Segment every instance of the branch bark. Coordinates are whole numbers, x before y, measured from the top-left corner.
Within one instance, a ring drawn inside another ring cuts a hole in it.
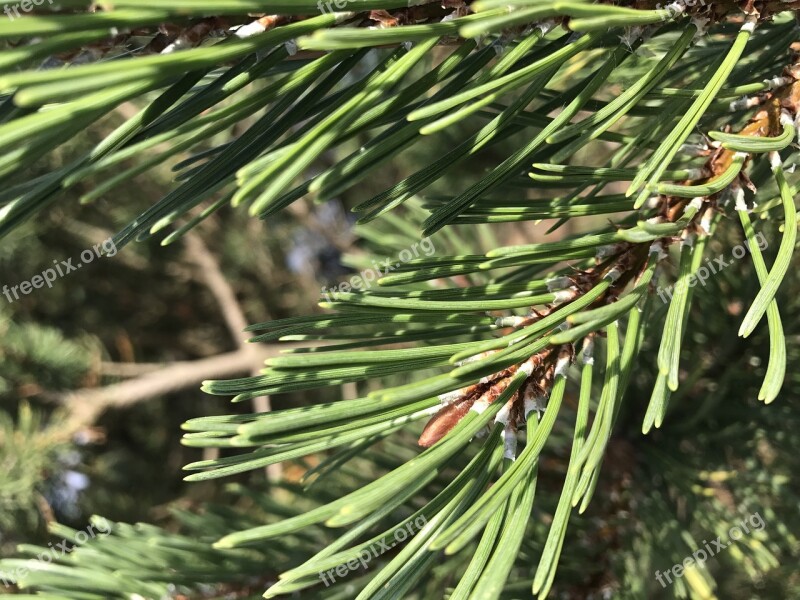
[[[200,276],[216,300],[231,335],[239,348],[239,352],[249,357],[252,365],[250,375],[258,375],[263,365],[263,359],[259,360],[258,346],[247,342],[248,337],[245,331],[248,321],[233,289],[224,275],[215,256],[210,252],[198,234],[190,232],[184,237],[188,258],[199,267]],[[271,412],[270,396],[260,396],[252,399],[253,412]],[[282,474],[282,467],[280,462],[267,467],[266,472],[269,480],[278,480]],[[209,448],[206,455],[209,459],[218,455],[218,448]]]
[[[91,388],[58,394],[48,395],[51,399],[60,402],[68,409],[70,414],[66,426],[72,433],[91,425],[109,408],[123,408],[151,398],[199,386],[204,379],[229,377],[239,374],[252,372],[256,363],[260,364],[268,358],[276,356],[287,346],[278,347],[259,345],[252,345],[252,349],[241,349],[228,353],[193,361],[182,361],[167,365],[157,371],[145,374],[133,379],[99,388]]]

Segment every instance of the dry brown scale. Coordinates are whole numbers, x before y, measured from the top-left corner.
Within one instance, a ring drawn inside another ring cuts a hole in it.
[[[424,447],[431,446],[447,434],[471,409],[481,412],[504,392],[520,369],[528,375],[521,387],[508,401],[496,420],[507,425],[506,435],[513,435],[526,421],[531,412],[544,409],[557,374],[564,374],[576,355],[573,343],[548,347],[533,355],[524,362],[483,378],[480,382],[440,397],[444,406],[427,424],[419,440],[419,444]],[[631,280],[641,274],[647,260],[649,245],[622,243],[610,247],[607,252],[596,259],[597,265],[583,271],[577,271],[566,278],[571,285],[558,293],[558,300],[542,309],[531,308],[528,316],[515,318],[512,329],[516,330],[533,324],[592,289],[601,279],[608,278],[613,282],[605,293],[592,306],[614,301]],[[499,351],[495,350],[476,355],[467,361],[478,360]]]
[[[440,397],[444,406],[427,424],[419,440],[421,446],[428,447],[440,440],[471,410],[481,411],[497,399],[508,386],[516,373],[521,369],[529,375],[520,388],[509,400],[499,419],[508,424],[509,433],[514,433],[524,424],[531,412],[542,410],[546,405],[556,374],[563,374],[574,359],[575,349],[573,343],[547,347],[524,362],[483,378],[480,382]],[[516,318],[511,329],[516,330],[533,324],[592,289],[601,280],[608,277],[612,282],[608,289],[592,306],[596,306],[613,302],[634,278],[639,279],[646,265],[650,245],[622,243],[608,248],[605,253],[596,259],[597,264],[592,268],[574,273],[566,278],[571,285],[559,294],[559,302],[551,304],[542,309],[531,308],[528,316]],[[477,355],[469,360],[476,360],[499,351],[495,350]]]

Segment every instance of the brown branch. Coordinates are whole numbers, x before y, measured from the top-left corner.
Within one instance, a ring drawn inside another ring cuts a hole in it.
[[[241,353],[250,356],[252,364],[250,375],[259,375],[263,364],[263,359],[259,360],[259,345],[247,343],[248,336],[245,331],[248,321],[232,287],[222,272],[215,257],[208,249],[198,234],[189,231],[184,238],[189,259],[199,267],[200,276],[216,300],[227,326]],[[268,395],[252,398],[252,404],[254,412],[266,413],[271,411],[271,403]],[[280,463],[267,466],[266,471],[269,480],[281,479],[282,467]],[[206,458],[209,459],[218,455],[218,448],[208,448]]]
[[[100,375],[108,377],[131,378],[159,371],[164,368],[165,364],[159,363],[119,362],[101,362],[98,367]]]
[[[243,349],[251,347],[247,342],[247,336],[245,332],[248,322],[232,288],[223,274],[216,259],[196,233],[190,232],[184,236],[187,253],[187,258],[199,268],[199,275],[214,297],[218,305],[230,333],[239,348]]]
[[[239,350],[232,352],[198,360],[176,362],[165,366],[158,371],[147,373],[133,379],[99,388],[90,388],[58,394],[46,394],[48,399],[62,403],[70,412],[66,425],[69,431],[74,432],[91,425],[109,408],[124,408],[142,401],[191,388],[197,388],[204,379],[230,377],[237,374],[253,372],[254,362],[261,363],[268,358],[277,356],[286,345],[276,346],[253,345],[253,349]]]

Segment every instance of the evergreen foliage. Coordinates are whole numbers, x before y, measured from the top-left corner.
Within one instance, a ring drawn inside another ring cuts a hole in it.
[[[186,465],[189,482],[242,476],[285,461],[309,467],[303,491],[296,484],[237,490],[250,501],[181,514],[182,532],[114,523],[112,535],[77,548],[61,565],[35,562],[20,583],[38,598],[235,597],[281,596],[383,598],[655,597],[749,597],[759,588],[772,597],[796,597],[800,581],[788,566],[798,553],[797,410],[790,405],[800,381],[786,366],[798,354],[797,283],[790,276],[796,242],[797,145],[800,120],[797,2],[598,2],[534,0],[421,1],[367,0],[327,3],[250,0],[121,0],[60,2],[0,23],[7,47],[0,57],[0,178],[0,236],[81,185],[83,202],[93,202],[166,161],[175,161],[176,186],[116,234],[116,247],[155,236],[169,245],[223,206],[239,207],[264,220],[306,196],[322,202],[362,189],[377,170],[439,135],[453,141],[439,157],[354,207],[367,253],[348,259],[364,276],[323,297],[325,313],[252,324],[253,342],[309,342],[270,360],[259,376],[204,382],[205,393],[241,400],[355,384],[361,397],[264,412],[195,418],[184,425],[186,446],[220,450],[220,456]],[[55,170],[21,181],[15,175],[132,99],[144,107],[96,146]],[[766,525],[664,588],[653,578],[757,511]],[[351,560],[419,515],[427,522],[411,539],[335,587],[324,588],[321,573]],[[490,224],[551,221],[547,236],[516,245],[500,245]],[[487,173],[470,171],[471,158],[514,145]],[[445,173],[464,173],[461,189],[428,193]],[[252,126],[220,143],[217,136],[255,115]],[[409,451],[409,430],[424,449]],[[342,158],[319,168],[326,152]]]
[[[68,441],[53,427],[43,427],[41,416],[32,410],[29,405],[22,403],[16,421],[0,411],[0,463],[4,466],[0,478],[0,526],[4,530],[11,529],[13,525],[17,530],[34,530],[39,526],[37,509],[41,505],[44,487],[49,484],[59,453],[68,447]]]

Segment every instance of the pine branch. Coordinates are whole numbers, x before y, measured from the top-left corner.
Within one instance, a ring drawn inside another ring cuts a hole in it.
[[[82,198],[87,202],[188,150],[196,153],[178,162],[176,187],[118,233],[117,245],[158,235],[171,244],[212,213],[228,205],[265,219],[304,197],[322,201],[357,193],[360,232],[377,253],[408,257],[371,266],[321,304],[334,312],[251,325],[255,343],[326,342],[269,356],[266,370],[248,377],[204,381],[204,391],[241,400],[355,384],[362,397],[276,411],[197,418],[186,423],[185,444],[229,453],[188,465],[189,481],[211,480],[334,451],[312,474],[345,473],[346,464],[405,429],[421,430],[419,454],[299,515],[227,531],[215,542],[215,551],[274,542],[319,527],[348,529],[331,547],[282,575],[266,594],[289,594],[318,584],[317,572],[358,556],[372,527],[412,510],[428,522],[415,539],[362,584],[358,598],[400,598],[432,571],[435,553],[444,553],[449,581],[462,574],[453,597],[498,598],[515,571],[514,558],[540,555],[534,579],[509,582],[543,597],[550,594],[573,507],[583,513],[603,488],[601,473],[669,475],[666,494],[657,484],[636,498],[664,519],[647,527],[650,545],[663,539],[670,556],[679,558],[689,536],[662,499],[675,489],[692,502],[693,516],[714,531],[730,511],[734,491],[714,489],[718,504],[701,505],[672,455],[643,440],[648,460],[628,469],[613,450],[632,431],[660,435],[686,418],[676,412],[693,308],[704,302],[693,283],[710,278],[706,251],[726,238],[726,212],[740,220],[756,273],[738,285],[755,293],[738,333],[748,338],[767,315],[770,358],[758,397],[769,404],[780,393],[790,352],[775,296],[787,279],[796,241],[796,176],[792,174],[800,108],[796,2],[600,3],[529,0],[405,4],[391,0],[352,0],[344,12],[330,14],[310,2],[270,4],[272,15],[244,17],[264,4],[237,0],[160,4],[146,0],[119,0],[101,11],[21,18],[16,35],[59,31],[55,40],[29,43],[7,59],[0,86],[8,98],[0,110],[1,179],[65,142],[123,102],[142,97],[146,106],[87,153],[62,169],[3,191],[0,234],[6,234],[65,190],[96,177],[107,177]],[[54,50],[83,48],[110,24],[140,27],[150,36],[164,22],[168,36],[122,56],[130,37],[105,41],[97,53],[112,59],[59,69],[17,69]],[[361,198],[362,181],[388,162],[445,131],[459,137],[430,162],[372,198]],[[570,456],[551,502],[556,508],[542,547],[532,547],[525,533],[536,491],[551,474],[545,444],[564,439],[558,456]],[[583,233],[509,247],[492,242],[486,223],[553,220],[549,234],[573,219],[598,216]],[[244,318],[208,255],[198,254],[238,341]],[[780,247],[767,269],[749,213],[783,226]],[[176,383],[146,375],[113,388],[117,403]],[[637,383],[637,367],[666,312],[649,385]],[[708,597],[715,581],[699,576],[676,583],[675,594]],[[454,195],[416,198],[458,166],[460,178]],[[568,379],[579,386],[573,437],[565,434]],[[678,278],[664,301],[663,271],[674,263]],[[246,125],[241,136],[219,143],[215,138],[236,124]],[[470,170],[476,155],[494,160],[488,171]],[[329,151],[338,159],[314,174],[319,156]],[[297,49],[319,52],[309,59],[288,61]],[[649,405],[636,412],[641,394],[651,394]],[[469,446],[471,461],[453,467]],[[581,355],[580,375],[573,378],[575,355]],[[216,44],[206,36],[226,30]],[[138,164],[119,172],[129,158]]]

